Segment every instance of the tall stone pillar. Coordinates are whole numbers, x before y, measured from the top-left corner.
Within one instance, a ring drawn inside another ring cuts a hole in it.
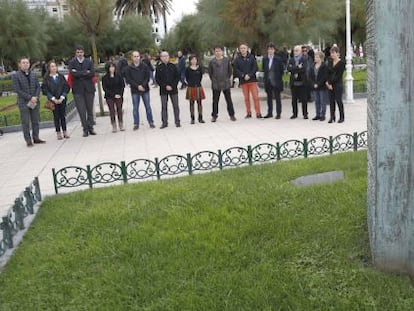
[[[368,221],[371,251],[375,266],[381,270],[408,273],[414,276],[414,21],[414,0],[367,0],[367,20],[368,84]]]

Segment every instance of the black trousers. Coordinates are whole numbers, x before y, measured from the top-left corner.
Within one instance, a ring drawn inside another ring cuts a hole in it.
[[[269,83],[268,83],[265,90],[267,94],[267,100],[268,110],[267,115],[273,115],[273,97],[275,98],[276,102],[276,115],[281,115],[282,110],[281,99],[281,92],[275,87],[274,87]]]
[[[302,104],[302,112],[304,117],[308,117],[307,104],[308,100],[307,91],[305,86],[293,86],[291,87],[292,99],[292,108],[293,114],[296,118],[298,114],[298,102],[299,100]]]
[[[94,120],[93,110],[94,100],[95,93],[73,93],[76,106],[81,122],[84,131],[93,130]]]
[[[223,92],[227,106],[227,110],[230,117],[235,115],[235,113],[233,104],[230,91],[230,87],[229,89],[221,90],[217,90],[213,89],[213,106],[212,117],[217,117],[218,115],[218,105],[221,92]]]
[[[55,109],[53,111],[54,119],[54,123],[56,131],[56,132],[65,131],[67,130],[66,125],[66,101],[64,101],[60,104],[56,104],[55,107]]]
[[[335,120],[335,116],[336,104],[338,105],[339,115],[340,120],[344,120],[344,107],[342,99],[343,87],[342,83],[338,83],[333,85],[333,90],[329,91],[330,111],[330,115],[331,119]]]

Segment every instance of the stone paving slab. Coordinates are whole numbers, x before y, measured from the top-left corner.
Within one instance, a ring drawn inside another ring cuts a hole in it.
[[[124,116],[127,131],[112,133],[108,116],[97,118],[95,130],[99,135],[83,138],[79,120],[76,116],[67,126],[71,139],[58,141],[53,128],[41,129],[40,136],[48,142],[43,145],[36,145],[32,148],[27,148],[21,132],[7,133],[0,137],[0,214],[4,215],[20,192],[26,187],[35,176],[39,177],[41,189],[44,196],[54,194],[52,175],[52,167],[57,169],[70,165],[79,166],[94,165],[107,161],[120,162],[143,158],[148,159],[161,158],[168,155],[194,153],[205,150],[215,151],[219,149],[224,150],[231,147],[244,147],[261,143],[271,143],[282,142],[292,139],[298,139],[334,136],[343,133],[361,132],[367,130],[367,108],[366,99],[357,99],[354,104],[345,105],[345,122],[341,124],[316,121],[310,120],[314,115],[314,104],[310,103],[308,108],[310,119],[306,120],[300,117],[290,121],[291,107],[289,98],[282,100],[282,116],[281,120],[271,119],[244,119],[245,113],[244,99],[240,88],[231,89],[235,108],[237,121],[233,122],[229,120],[223,95],[220,99],[218,121],[211,124],[212,96],[209,79],[205,76],[204,83],[207,98],[203,101],[205,124],[190,124],[189,104],[185,97],[186,90],[179,90],[180,119],[182,127],[178,128],[174,126],[172,107],[169,102],[169,128],[159,130],[161,106],[158,88],[151,88],[151,103],[157,128],[150,129],[146,120],[144,106],[140,104],[140,116],[142,121],[139,130],[133,132],[132,103],[129,88],[125,89]],[[262,114],[266,115],[267,109],[264,89],[260,89]]]

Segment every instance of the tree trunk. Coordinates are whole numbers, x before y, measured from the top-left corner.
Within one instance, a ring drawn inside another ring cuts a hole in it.
[[[412,66],[414,62],[414,24],[412,20],[414,13],[414,2],[410,0],[394,0],[390,1],[374,0],[367,0],[367,15],[368,87],[368,194],[368,221],[371,249],[373,261],[376,267],[385,271],[407,273],[414,277],[414,96],[414,82]]]
[[[104,111],[102,93],[102,89],[98,73],[96,73],[97,78],[98,96],[100,112],[100,116],[104,116]],[[96,44],[96,39],[94,35],[91,35],[90,39],[91,41],[93,56],[94,65],[95,69],[98,67],[98,56]]]

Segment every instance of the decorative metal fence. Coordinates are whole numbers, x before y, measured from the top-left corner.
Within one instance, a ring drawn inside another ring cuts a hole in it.
[[[173,154],[160,159],[137,159],[127,163],[123,161],[119,163],[105,162],[92,167],[88,164],[86,167],[72,166],[65,167],[58,170],[52,169],[55,191],[57,195],[59,188],[71,188],[85,186],[92,188],[96,184],[108,184],[117,182],[126,183],[131,180],[155,179],[160,180],[162,176],[169,176],[186,174],[191,175],[196,172],[218,170],[226,168],[280,160],[323,155],[352,150],[354,151],[367,148],[367,131],[359,133],[347,134],[340,134],[334,137],[316,137],[311,139],[297,140],[289,140],[283,143],[272,144],[268,143],[262,143],[255,146],[239,147],[232,147],[223,151],[200,151],[193,155],[189,153],[185,155]]]
[[[42,200],[40,188],[39,181],[36,176],[27,188],[16,198],[14,204],[11,209],[7,213],[7,215],[2,217],[2,220],[0,224],[0,228],[2,231],[2,238],[0,241],[0,256],[4,255],[7,250],[14,247],[14,243],[13,238],[17,233],[25,228],[25,218],[30,215],[33,215],[35,211],[34,210],[35,205]]]

